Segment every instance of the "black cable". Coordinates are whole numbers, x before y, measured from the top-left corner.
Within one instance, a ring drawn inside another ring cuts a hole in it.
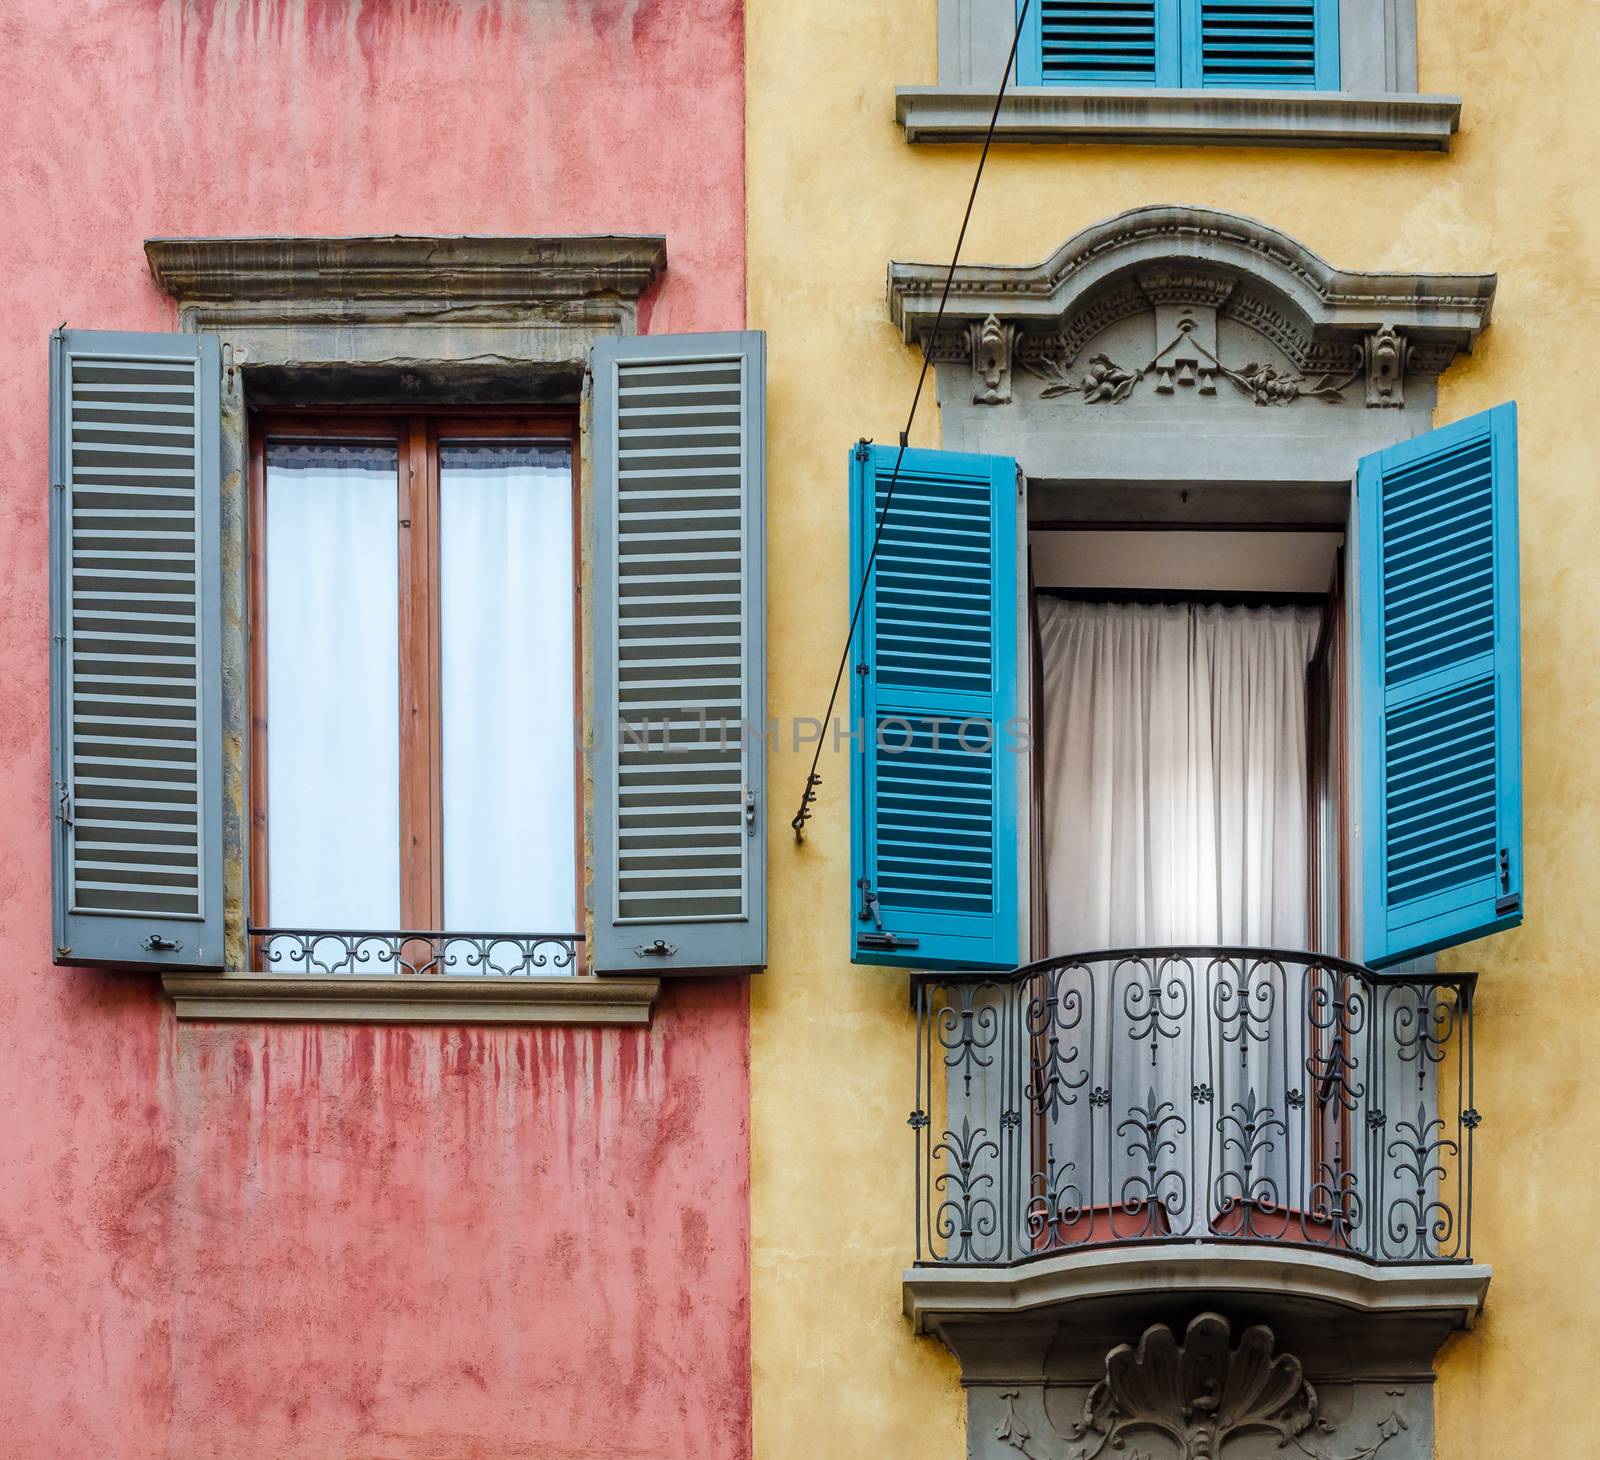
[[[823,720],[823,733],[831,722],[844,672],[847,665],[887,516],[892,505],[905,452],[931,362],[931,350],[940,330],[984,168],[1013,71],[1022,33],[1031,0],[1022,0],[1007,63],[995,100],[963,219],[932,328],[924,337],[922,363],[906,424],[899,436],[899,448],[852,611],[849,629]],[[798,810],[791,822],[797,843],[804,841],[804,823],[809,819],[820,778],[818,771],[823,742],[821,732]]]

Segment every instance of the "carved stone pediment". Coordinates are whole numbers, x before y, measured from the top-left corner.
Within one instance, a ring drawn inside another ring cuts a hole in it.
[[[1494,274],[1360,273],[1337,269],[1300,243],[1256,220],[1205,209],[1159,205],[1135,210],[1085,229],[1036,266],[964,265],[956,270],[941,320],[946,266],[893,263],[888,270],[888,313],[908,343],[921,344],[938,368],[947,447],[1017,455],[1032,480],[1347,481],[1357,456],[1405,438],[1430,425],[1437,375],[1473,344],[1488,321],[1496,283]]]

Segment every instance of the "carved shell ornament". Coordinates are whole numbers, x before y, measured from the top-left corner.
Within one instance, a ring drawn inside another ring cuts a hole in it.
[[[1276,1340],[1270,1328],[1258,1325],[1247,1329],[1233,1348],[1228,1320],[1208,1311],[1191,1320],[1180,1343],[1168,1325],[1151,1325],[1135,1345],[1119,1345],[1106,1355],[1105,1376],[1088,1394],[1081,1419],[1064,1438],[1071,1446],[1066,1460],[1095,1460],[1104,1450],[1127,1453],[1131,1460],[1152,1460],[1149,1452],[1128,1447],[1137,1436],[1166,1436],[1182,1460],[1217,1460],[1229,1440],[1251,1434],[1276,1436],[1279,1448],[1292,1447],[1311,1460],[1330,1460],[1301,1439],[1309,1429],[1328,1436],[1333,1428],[1318,1418],[1318,1399],[1296,1356],[1275,1352]],[[1030,1460],[1048,1460],[1038,1450],[1029,1426],[1015,1414],[1016,1391],[1008,1391],[995,1437]],[[1371,1460],[1406,1427],[1396,1408],[1377,1425],[1374,1438],[1345,1460]],[[1391,1388],[1387,1393],[1397,1401],[1405,1391]]]
[[[1143,1429],[1164,1432],[1179,1444],[1184,1460],[1214,1460],[1222,1444],[1231,1436],[1248,1432],[1273,1432],[1284,1444],[1307,1430],[1316,1415],[1316,1396],[1293,1355],[1274,1355],[1274,1334],[1263,1325],[1246,1329],[1236,1349],[1231,1347],[1228,1321],[1215,1313],[1202,1313],[1189,1323],[1181,1345],[1167,1325],[1149,1327],[1136,1345],[1121,1345],[1106,1356],[1106,1377],[1091,1392],[1084,1407],[1083,1431],[1097,1433],[1118,1446],[1124,1434]]]

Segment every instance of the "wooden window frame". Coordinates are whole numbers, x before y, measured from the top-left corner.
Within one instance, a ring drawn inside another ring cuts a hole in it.
[[[249,424],[248,621],[250,717],[249,906],[251,926],[270,926],[268,740],[270,729],[268,670],[266,449],[269,439],[393,441],[397,452],[400,702],[399,706],[401,925],[407,931],[578,932],[576,973],[585,973],[584,790],[581,734],[573,734],[575,809],[573,832],[576,922],[575,929],[446,929],[443,918],[441,646],[439,615],[439,448],[441,440],[522,438],[566,442],[571,450],[573,643],[572,724],[580,726],[585,665],[582,601],[582,489],[579,420],[573,409],[450,408],[408,412],[367,409],[253,413]]]

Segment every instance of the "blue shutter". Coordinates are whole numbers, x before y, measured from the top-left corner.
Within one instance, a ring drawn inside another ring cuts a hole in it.
[[[223,809],[221,779],[220,355],[214,336],[61,331],[51,341],[51,550],[54,953],[57,962],[219,968],[223,958]]]
[[[1313,89],[1337,90],[1339,86],[1338,33],[1338,0],[1183,0],[1183,85],[1189,87]]]
[[[1178,86],[1178,0],[1032,0],[1018,50],[1018,85]]]
[[[1516,429],[1515,405],[1507,404],[1363,459],[1358,476],[1359,581],[1363,835],[1363,940],[1365,961],[1377,967],[1516,925],[1522,920],[1521,781]]]
[[[931,968],[1011,968],[1018,962],[1017,655],[1017,468],[1012,458],[909,449],[904,454],[852,649],[852,957],[855,962]],[[898,449],[862,445],[852,455],[851,583],[859,585],[894,470]]]

